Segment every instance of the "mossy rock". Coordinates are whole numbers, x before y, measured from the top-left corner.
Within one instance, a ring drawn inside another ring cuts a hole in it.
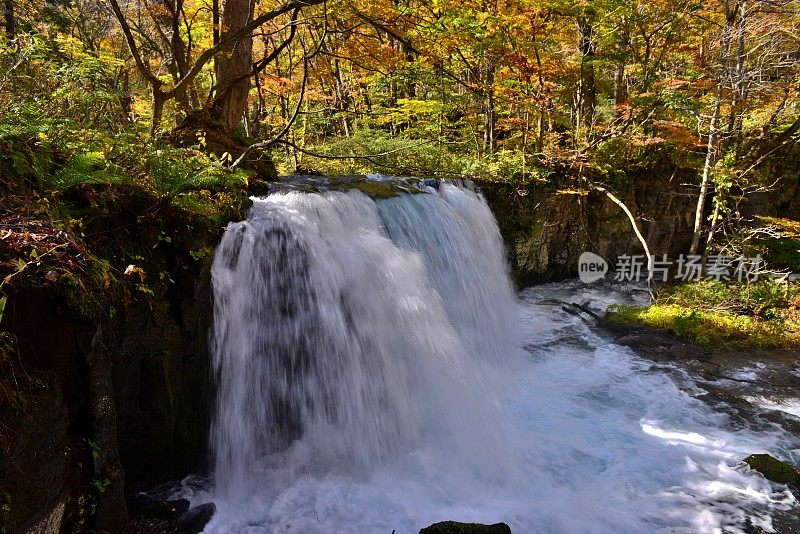
[[[745,458],[744,462],[748,464],[750,468],[760,473],[769,480],[777,483],[800,487],[800,472],[792,466],[784,462],[779,460],[768,454],[754,454]]]
[[[420,534],[511,534],[511,529],[506,523],[500,523],[489,525],[474,523],[464,523],[452,521],[444,521],[429,526],[420,530]]]
[[[416,189],[403,185],[398,182],[390,181],[366,180],[334,180],[331,184],[331,189],[345,191],[355,189],[376,200],[392,198],[404,193],[411,193],[418,192]]]

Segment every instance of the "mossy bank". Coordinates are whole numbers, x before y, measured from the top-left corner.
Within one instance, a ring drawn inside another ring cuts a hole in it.
[[[77,180],[50,180],[32,165],[37,150],[51,175],[63,177],[75,167],[76,157],[42,148],[37,140],[26,150],[19,148],[29,140],[12,140],[2,147],[22,160],[6,168],[0,191],[4,199],[0,220],[0,509],[0,532],[102,531],[123,532],[128,525],[125,495],[136,489],[204,469],[209,422],[210,384],[208,334],[211,311],[210,267],[214,249],[227,223],[245,218],[254,182],[221,172],[214,180],[188,180],[204,163],[187,163],[185,151],[169,158],[175,174],[186,178],[180,186],[161,187],[155,174],[116,176],[107,164],[88,170]]]

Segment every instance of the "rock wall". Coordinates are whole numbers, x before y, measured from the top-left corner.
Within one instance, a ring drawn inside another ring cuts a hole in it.
[[[124,199],[105,191],[106,200],[95,192],[77,194],[76,202],[97,212],[83,233],[94,238],[81,253],[85,266],[73,272],[33,272],[5,290],[8,298],[0,326],[15,341],[14,361],[7,365],[0,349],[0,371],[10,371],[0,385],[0,432],[0,532],[125,532],[129,525],[125,499],[135,490],[204,470],[210,411],[211,377],[207,342],[211,315],[210,265],[214,248],[224,228],[222,222],[152,198]],[[244,218],[249,201],[243,192],[227,217],[237,220]],[[136,262],[135,269],[125,276],[127,262]]]
[[[507,245],[512,274],[518,287],[576,277],[578,258],[583,251],[593,252],[605,258],[613,269],[616,258],[624,254],[645,254],[633,231],[629,220],[622,210],[603,193],[589,189],[587,180],[573,176],[563,170],[555,173],[552,179],[521,184],[477,182],[493,211]],[[627,180],[615,188],[615,192],[636,217],[652,254],[659,256],[665,254],[672,259],[686,253],[691,242],[697,196],[699,177],[696,170],[665,166],[667,167],[626,169]],[[800,172],[796,158],[776,158],[769,168],[770,176],[779,181],[768,191],[748,193],[736,207],[745,218],[763,215],[800,218]],[[709,200],[706,215],[710,215],[713,203]]]
[[[26,362],[25,371],[37,379],[33,388],[23,393],[24,401],[17,407],[4,404],[0,419],[9,435],[9,449],[0,455],[0,493],[11,510],[6,522],[13,532],[43,532],[76,531],[93,528],[113,532],[123,531],[127,522],[123,493],[203,469],[209,423],[210,372],[206,341],[210,316],[208,267],[197,277],[187,281],[188,293],[176,292],[175,300],[157,299],[152,305],[137,305],[121,311],[115,325],[97,324],[74,316],[57,294],[37,290],[14,293],[4,315],[4,327],[16,335],[20,358]],[[105,328],[116,329],[112,336],[102,334]]]
[[[497,219],[508,248],[509,261],[515,281],[519,287],[577,276],[578,258],[583,251],[591,251],[605,258],[613,265],[616,257],[623,254],[644,254],[625,213],[603,193],[591,190],[580,180],[563,177],[554,181],[534,182],[519,186],[503,183],[483,183],[479,184]],[[681,190],[678,184],[686,180],[688,171],[674,173],[665,177],[641,171],[628,189],[617,191],[630,210],[641,219],[640,228],[654,254],[677,254],[686,250],[691,240],[695,198]]]

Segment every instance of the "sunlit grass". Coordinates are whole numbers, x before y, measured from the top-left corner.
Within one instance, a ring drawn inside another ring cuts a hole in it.
[[[647,307],[619,305],[610,307],[607,317],[610,321],[638,324],[667,329],[679,336],[708,350],[735,349],[800,349],[800,321],[798,317],[800,299],[796,285],[780,284],[768,279],[754,284],[744,284],[713,282],[700,282],[684,284],[662,291],[657,297],[656,303]]]

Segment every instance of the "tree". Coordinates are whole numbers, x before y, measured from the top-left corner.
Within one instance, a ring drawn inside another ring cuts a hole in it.
[[[238,40],[227,53],[219,55],[216,69],[218,90],[214,105],[211,110],[212,120],[217,121],[230,133],[234,130],[244,115],[249,91],[252,65],[252,53],[253,43],[252,34]],[[253,11],[254,3],[249,0],[227,0],[224,5],[224,10],[222,14],[222,23],[223,31],[220,36],[222,40],[244,27],[253,20]]]
[[[218,131],[229,140],[226,144],[230,145],[233,131],[243,117],[252,74],[266,67],[289,44],[296,34],[297,15],[304,8],[321,4],[325,0],[289,0],[255,16],[248,0],[227,0],[223,12],[223,30],[217,42],[200,53],[194,60],[180,38],[180,27],[190,25],[182,0],[175,0],[175,4],[168,4],[168,22],[171,27],[172,43],[171,52],[177,66],[171,87],[165,88],[165,82],[155,74],[141,52],[142,45],[138,42],[130,25],[117,0],[110,0],[111,4],[139,73],[149,84],[152,96],[151,135],[155,135],[160,129],[165,104],[172,99],[184,100],[193,83],[213,59],[216,63],[216,82],[211,88],[211,98],[191,113],[196,122],[192,127]],[[266,53],[256,64],[252,63],[253,32],[287,14],[291,14],[288,39],[274,50]]]
[[[703,223],[705,216],[705,206],[712,177],[713,168],[717,162],[720,150],[719,125],[724,95],[726,73],[728,66],[728,57],[730,49],[731,36],[740,11],[740,6],[738,2],[731,2],[726,0],[723,4],[725,21],[722,29],[721,40],[719,47],[719,56],[716,67],[716,76],[714,108],[711,116],[707,138],[708,138],[705,162],[703,166],[702,176],[695,215],[693,236],[689,251],[690,254],[696,254],[699,246],[704,227]]]
[[[797,119],[783,129],[779,128],[781,118],[791,117],[792,112],[788,105],[791,93],[796,94],[797,87],[795,81],[800,61],[796,52],[800,41],[796,29],[800,23],[798,3],[792,0],[777,0],[773,2],[753,2],[742,0],[737,2],[725,1],[718,8],[724,15],[724,21],[721,25],[715,74],[714,105],[709,124],[707,148],[696,209],[693,236],[689,253],[696,254],[707,225],[706,248],[711,244],[723,220],[721,214],[725,200],[721,194],[731,186],[715,187],[715,182],[734,179],[738,190],[764,188],[763,184],[748,184],[750,172],[768,155],[787,143],[796,141],[795,134],[800,124]],[[709,223],[705,224],[707,198],[715,188],[717,193]],[[746,143],[745,123],[749,123],[750,132],[760,132]],[[780,130],[771,135],[770,130]]]
[[[14,12],[14,0],[5,0],[4,5],[4,14],[6,38],[9,43],[13,42],[16,35],[16,22]]]

